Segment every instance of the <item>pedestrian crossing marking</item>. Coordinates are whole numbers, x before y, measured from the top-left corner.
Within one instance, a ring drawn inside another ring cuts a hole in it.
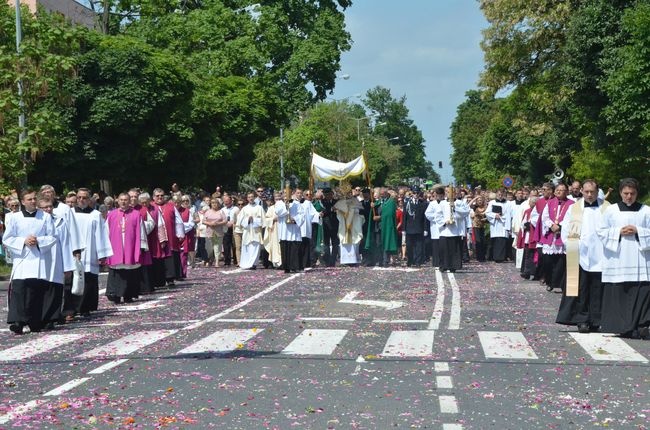
[[[413,330],[411,331],[392,331],[385,345],[381,355],[387,357],[402,357],[409,356],[420,357],[432,355],[433,350],[434,330]]]
[[[435,330],[439,329],[440,323],[442,319],[444,309],[445,293],[445,289],[444,282],[441,271],[437,269],[435,271],[435,275],[437,291],[436,301],[434,306],[434,310],[430,321],[428,327],[429,330]]]
[[[179,331],[177,330],[154,330],[150,331],[144,331],[136,332],[104,345],[98,347],[79,355],[78,358],[100,358],[127,355],[156,342]]]
[[[73,389],[91,379],[90,377],[84,377],[80,378],[74,379],[42,395],[46,397],[50,397],[59,396]]]
[[[584,334],[572,332],[563,338],[575,340],[578,347],[596,361],[610,361],[649,363],[648,358],[640,353],[623,339],[609,334],[594,333]],[[538,360],[538,356],[529,343],[523,333],[502,331],[478,331],[479,340],[485,359]],[[377,357],[425,357],[433,355],[434,330],[392,330],[387,336],[382,352],[363,351],[362,355],[370,353]],[[287,355],[331,355],[350,330],[338,329],[306,329],[295,336],[280,353]],[[81,359],[96,358],[119,358],[139,350],[177,332],[176,329],[140,331],[102,345],[76,356]],[[264,330],[260,328],[221,329],[180,350],[177,354],[208,353],[225,353],[240,349],[251,339]],[[34,357],[86,337],[90,332],[68,334],[50,334],[39,337],[0,351],[0,362],[16,362]],[[102,373],[116,366],[110,363],[107,363],[89,374]],[[449,367],[447,363],[435,362],[436,372],[448,371]],[[376,337],[385,336],[380,332],[369,332]]]
[[[486,358],[507,359],[537,359],[537,356],[522,333],[518,332],[499,332],[479,331],[478,333],[481,345],[484,351]]]
[[[373,270],[380,271],[392,271],[411,272],[415,272],[421,270],[418,268],[413,268],[403,267],[405,268],[399,267],[379,267],[377,266],[373,268]]]
[[[436,387],[439,389],[449,389],[453,388],[453,385],[452,376],[440,375],[436,377]]]
[[[115,308],[120,312],[132,312],[145,310],[152,309],[165,306],[163,302],[165,298],[161,298],[157,299],[158,300],[147,301],[133,305],[124,305]]]
[[[349,330],[325,329],[307,329],[298,335],[282,352],[282,354],[293,355],[331,355],[334,350],[346,335]]]
[[[600,333],[575,333],[573,332],[568,334],[595,360],[616,361],[639,362],[648,363],[647,359],[636,351],[621,339],[613,336]]]
[[[15,361],[23,360],[54,349],[77,340],[86,336],[82,334],[50,334],[37,339],[34,339],[3,351],[0,357],[0,362]]]
[[[458,405],[455,396],[447,395],[439,396],[439,404],[441,413],[456,414],[458,413]]]
[[[214,333],[179,351],[178,354],[222,353],[227,353],[238,349],[242,349],[245,343],[264,330],[262,329],[225,329]]]

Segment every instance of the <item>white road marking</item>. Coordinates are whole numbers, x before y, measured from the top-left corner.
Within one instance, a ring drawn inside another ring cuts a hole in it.
[[[537,356],[522,333],[518,332],[501,332],[479,331],[478,333],[481,345],[484,351],[486,358],[511,359],[537,359]]]
[[[417,324],[426,324],[430,322],[429,320],[391,320],[379,319],[375,319],[371,322],[381,324],[407,324],[412,323]]]
[[[382,356],[391,357],[395,357],[416,356],[414,357],[428,356],[432,355],[434,336],[435,331],[429,330],[419,330],[415,331],[393,331],[387,341],[381,354]]]
[[[220,322],[239,323],[272,323],[276,321],[275,319],[248,319],[245,318],[241,319],[219,319],[214,321],[216,322]]]
[[[13,420],[35,408],[47,402],[40,399],[36,399],[15,407],[5,414],[0,416],[0,425],[3,425]]]
[[[222,271],[221,273],[228,275],[233,274],[240,273],[246,271],[245,269],[237,268],[238,269],[226,270]]]
[[[421,270],[418,268],[413,268],[387,267],[379,267],[377,266],[373,268],[373,270],[382,271],[394,271],[409,272],[413,272]]]
[[[368,300],[358,300],[354,299],[361,293],[357,291],[352,291],[347,294],[338,302],[341,303],[364,305],[369,306],[382,307],[388,310],[396,309],[403,306],[403,302],[399,301],[390,301]]]
[[[96,348],[86,352],[78,356],[80,358],[97,358],[118,356],[127,355],[156,342],[177,332],[177,330],[153,330],[145,331],[135,332],[110,343]]]
[[[568,334],[595,360],[616,361],[639,362],[647,363],[648,359],[643,356],[630,346],[622,339],[600,333],[590,333],[586,334],[572,332]]]
[[[430,330],[437,330],[439,327],[442,319],[444,308],[445,293],[445,289],[444,282],[442,274],[439,269],[435,269],[435,274],[437,290],[436,303],[435,301],[434,310],[431,319],[427,328]]]
[[[439,396],[439,401],[440,409],[441,413],[454,414],[458,414],[458,405],[455,396],[446,395]]]
[[[142,322],[139,324],[146,325],[172,325],[179,324],[179,325],[197,322],[198,320],[179,320],[175,321],[154,321]]]
[[[244,347],[244,343],[263,331],[263,329],[228,329],[221,330],[210,335],[179,351],[177,354],[215,353],[227,353]]]
[[[346,335],[349,330],[309,329],[304,331],[293,340],[282,352],[282,354],[295,355],[330,355]]]
[[[44,394],[45,397],[59,396],[69,391],[91,379],[90,377],[80,378],[74,379]]]
[[[113,360],[88,372],[88,374],[101,374],[118,366],[124,363],[125,362],[130,361],[127,359],[116,359],[118,360]]]
[[[449,389],[453,388],[452,376],[436,376],[436,385],[437,389]]]
[[[115,327],[123,325],[125,323],[97,323],[90,321],[86,322],[80,321],[77,323],[75,323],[75,327],[91,328],[98,327]]]
[[[462,424],[454,423],[444,423],[442,429],[445,430],[463,430],[463,428]]]
[[[297,321],[333,321],[350,322],[354,322],[355,320],[354,318],[340,317],[303,317],[301,318],[299,317],[294,320]]]
[[[247,305],[253,301],[273,291],[281,286],[297,277],[302,275],[301,273],[297,273],[271,286],[235,305],[219,313],[202,320],[183,328],[183,330],[192,330],[205,324],[219,319]]]
[[[452,330],[458,330],[460,326],[461,302],[460,296],[460,292],[458,284],[453,273],[447,273],[451,285],[452,291],[452,298],[450,319],[448,328]]]
[[[154,300],[146,301],[136,304],[126,304],[115,308],[121,312],[129,312],[138,311],[156,308],[166,306],[162,302],[171,296],[162,296]]]
[[[437,372],[448,372],[449,370],[449,363],[445,362],[435,362],[434,365],[434,370]]]
[[[0,362],[23,360],[51,350],[84,337],[86,335],[80,334],[51,334],[40,338],[31,340],[3,351],[0,357]]]

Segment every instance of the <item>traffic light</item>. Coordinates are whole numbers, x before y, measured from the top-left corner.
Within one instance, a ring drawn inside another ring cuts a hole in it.
[[[443,164],[442,161],[440,161],[438,162],[438,166],[441,170],[443,168]]]

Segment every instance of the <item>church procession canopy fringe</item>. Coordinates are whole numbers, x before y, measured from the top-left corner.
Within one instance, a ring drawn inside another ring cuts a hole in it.
[[[340,181],[348,178],[352,176],[358,176],[367,173],[367,163],[363,154],[349,162],[345,163],[330,160],[313,153],[310,174],[313,179],[321,181],[339,180]]]

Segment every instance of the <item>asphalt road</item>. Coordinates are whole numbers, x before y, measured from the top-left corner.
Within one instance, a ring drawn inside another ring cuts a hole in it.
[[[5,329],[0,332],[0,428],[81,428],[365,429],[414,428],[443,429],[587,429],[591,428],[650,429],[650,342],[596,334],[578,335],[574,329],[553,324],[560,294],[546,292],[538,283],[521,280],[512,264],[474,263],[455,274],[440,273],[431,268],[380,270],[365,268],[318,269],[294,275],[268,270],[247,271],[199,268],[191,270],[188,281],[139,299],[135,304],[116,306],[101,298],[101,309],[91,318],[63,326],[52,332],[15,336]],[[6,291],[0,291],[2,303],[6,303]]]

